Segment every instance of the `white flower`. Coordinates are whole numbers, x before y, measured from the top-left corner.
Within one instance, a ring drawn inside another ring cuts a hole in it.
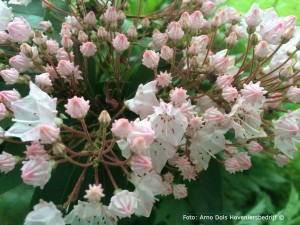
[[[19,137],[23,141],[37,141],[41,140],[45,144],[53,143],[58,136],[59,128],[56,127],[55,122],[57,112],[56,109],[56,98],[52,99],[48,94],[42,91],[34,84],[30,81],[30,91],[29,95],[23,98],[12,103],[11,107],[14,114],[15,119],[12,120],[16,122],[5,134],[8,137]]]
[[[63,220],[61,212],[60,212],[52,202],[49,203],[42,200],[40,200],[40,203],[34,206],[34,211],[30,212],[25,219],[25,221],[24,225],[65,225],[65,223]]]
[[[10,0],[9,3],[10,4],[21,5],[28,6],[29,3],[30,5],[31,1],[32,0]]]
[[[7,3],[2,1],[0,1],[0,30],[2,31],[7,30],[7,27],[12,18],[12,8],[7,7]]]

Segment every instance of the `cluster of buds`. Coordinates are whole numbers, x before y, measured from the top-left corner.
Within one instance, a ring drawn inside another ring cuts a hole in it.
[[[300,104],[300,56],[299,52],[300,32],[296,27],[296,16],[278,17],[274,9],[261,10],[255,3],[244,16],[228,5],[218,10],[221,1],[213,0],[183,1],[176,12],[172,12],[173,6],[147,15],[126,18],[128,1],[120,1],[114,7],[99,2],[79,1],[75,4],[66,0],[73,14],[66,12],[46,0],[42,0],[43,7],[66,15],[59,31],[55,30],[50,21],[40,21],[40,29],[33,30],[28,21],[21,17],[13,17],[11,8],[0,0],[0,10],[6,19],[0,22],[0,46],[3,50],[4,63],[0,65],[0,74],[8,90],[0,91],[0,121],[9,121],[10,126],[0,127],[0,141],[5,150],[0,155],[0,171],[7,173],[14,169],[16,164],[22,164],[21,175],[24,183],[42,189],[46,186],[57,167],[67,163],[82,168],[72,192],[60,202],[46,202],[41,200],[26,217],[24,225],[41,224],[95,224],[116,224],[119,219],[134,215],[149,217],[157,197],[173,194],[175,199],[185,198],[188,194],[186,183],[195,180],[200,173],[208,169],[211,160],[216,160],[231,174],[252,168],[251,158],[258,154],[267,154],[280,167],[286,165],[297,151],[295,144],[299,142],[300,110],[288,111],[285,102]],[[133,95],[128,95],[127,84],[135,81],[136,76],[145,76],[139,71],[147,71],[153,75],[153,79],[138,86]],[[26,151],[14,156],[4,147],[8,142],[26,145]],[[238,59],[234,53],[240,50],[236,43],[246,43]],[[119,184],[120,179],[127,180],[133,185],[129,188]],[[62,205],[67,211],[65,218],[55,205]],[[30,90],[27,95],[17,89],[28,85]],[[9,3],[27,5],[31,1],[14,1]],[[87,175],[94,178],[92,183],[84,182]],[[147,50],[140,44],[150,39]],[[90,11],[86,4],[91,4],[98,10]],[[106,189],[112,186],[115,190],[113,195]],[[221,30],[225,30],[225,38],[219,37]],[[124,21],[132,25],[125,30]],[[55,39],[53,33],[59,33],[59,40]],[[101,199],[108,199],[109,204],[105,205]],[[104,180],[108,180],[112,183],[106,186]],[[81,196],[82,188],[87,193]],[[161,22],[152,24],[155,19]]]

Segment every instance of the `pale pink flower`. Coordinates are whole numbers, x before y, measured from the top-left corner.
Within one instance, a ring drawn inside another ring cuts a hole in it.
[[[207,1],[203,2],[203,3],[201,7],[201,10],[203,14],[207,15],[211,15],[215,7],[215,3],[212,1]]]
[[[259,33],[266,42],[267,40],[268,44],[271,44],[276,45],[280,44],[281,39],[284,31],[284,23],[278,20],[272,20],[268,22],[260,25],[260,29]]]
[[[220,55],[217,53],[216,55],[212,56],[211,57],[211,65],[214,69],[216,74],[224,74],[226,71],[229,64],[229,58],[225,56]]]
[[[6,84],[15,84],[18,80],[19,76],[19,72],[14,68],[10,68],[10,69],[1,70],[0,73],[0,74],[4,80]]]
[[[34,210],[29,213],[26,217],[25,220],[24,225],[34,225],[39,224],[48,225],[52,224],[59,225],[65,225],[65,223],[62,217],[62,213],[57,209],[53,202],[49,202],[49,203],[42,200],[40,200],[39,204],[38,204],[34,206]]]
[[[18,72],[22,73],[28,70],[26,69],[29,69],[30,65],[30,60],[24,55],[18,54],[20,55],[16,55],[10,58],[9,61],[10,66],[16,69],[17,71],[18,69]]]
[[[97,34],[98,37],[104,39],[106,38],[108,34],[104,27],[100,26],[98,29]]]
[[[252,80],[249,84],[243,84],[243,89],[241,89],[242,96],[245,100],[246,103],[249,103],[255,106],[256,105],[262,105],[262,104],[265,100],[265,99],[264,95],[268,92],[263,90],[265,89],[262,87],[260,87],[260,82],[258,82],[254,84]]]
[[[137,207],[137,204],[138,200],[135,193],[127,191],[128,190],[124,190],[117,193],[112,197],[108,208],[117,215],[117,216],[122,218],[127,217],[131,217],[131,216],[135,211]]]
[[[60,48],[56,53],[56,57],[58,62],[62,60],[64,60],[74,62],[74,56],[73,52],[67,53],[69,52],[66,52],[64,48]]]
[[[25,134],[25,136],[29,136],[30,140],[31,138],[35,138],[31,140],[35,141],[37,141],[39,140],[44,144],[50,144],[55,142],[58,138],[60,133],[60,129],[54,124],[40,124],[35,128],[34,128]]]
[[[122,53],[123,52],[128,48],[130,44],[127,39],[127,37],[123,34],[119,34],[112,40],[112,44],[114,48],[115,48],[118,53]]]
[[[162,33],[158,30],[156,28],[153,32],[152,36],[152,40],[154,47],[158,48],[162,48],[167,43],[168,39],[168,35],[164,33]]]
[[[164,188],[163,189],[162,195],[166,196],[172,194],[173,192],[172,187],[170,183],[166,181],[164,181],[163,184]]]
[[[153,168],[151,159],[146,155],[138,154],[140,155],[133,156],[131,159],[130,165],[132,170],[135,174],[143,174],[149,172]]]
[[[196,41],[193,41],[191,44],[191,45],[188,50],[188,53],[192,55],[196,55],[197,56],[200,52],[201,54],[202,49],[200,47],[200,43]]]
[[[294,103],[300,103],[300,88],[295,87],[297,86],[292,86],[288,89],[287,94],[287,96],[290,101]]]
[[[167,33],[169,37],[172,41],[177,41],[181,40],[181,39],[184,35],[184,31],[182,30],[181,25],[177,22],[172,22],[168,25],[168,29]]]
[[[245,16],[245,20],[248,26],[252,27],[256,27],[260,24],[262,20],[261,19],[261,9],[257,6],[258,5],[254,3],[250,9]]]
[[[226,158],[225,165],[225,169],[230,173],[234,174],[234,173],[239,171],[241,170],[241,166],[237,160],[236,158],[228,158],[227,160]]]
[[[103,15],[106,22],[115,22],[117,19],[117,13],[115,8],[113,7],[109,7]]]
[[[52,81],[56,79],[57,77],[57,73],[55,69],[55,67],[53,67],[47,64],[48,65],[44,66],[44,68],[45,72],[49,74],[49,76]]]
[[[187,167],[191,166],[191,164],[189,160],[186,156],[180,156],[182,157],[178,157],[176,163],[175,167],[179,167],[177,168],[181,171],[185,171],[183,170],[187,169]]]
[[[155,134],[153,129],[151,127],[151,123],[146,119],[139,121],[141,120],[137,119],[136,120],[130,123],[130,131],[127,138],[127,140],[130,144],[136,137],[143,137],[147,145],[151,144],[155,138]]]
[[[190,29],[191,23],[194,21],[192,21],[190,16],[188,12],[187,13],[186,11],[182,13],[178,22],[182,28],[183,29],[187,31],[191,30]]]
[[[231,86],[228,86],[222,89],[222,96],[227,102],[231,102],[234,101],[237,97],[238,96],[238,92],[236,88]]]
[[[187,189],[185,185],[183,184],[176,184],[178,185],[174,185],[173,188],[173,194],[175,199],[179,199],[187,197]]]
[[[43,73],[39,75],[36,75],[35,78],[35,82],[37,86],[44,90],[49,90],[50,87],[52,87],[52,81],[51,81],[49,73]]]
[[[145,138],[141,136],[138,136],[130,140],[129,146],[130,144],[130,149],[136,154],[142,154],[146,153],[146,151],[148,147],[147,142],[146,144]]]
[[[49,180],[51,176],[51,169],[52,171],[51,163],[43,158],[44,157],[32,157],[27,161],[23,161],[23,167],[21,168],[22,174],[21,176],[23,180],[23,182],[29,185],[33,185],[35,187],[39,186],[42,190],[43,189],[45,185]]]
[[[291,138],[297,135],[299,128],[298,124],[294,117],[290,116],[289,118],[285,113],[285,115],[279,118],[278,120],[274,121],[273,120],[274,130],[275,135],[284,138]]]
[[[69,35],[65,35],[62,37],[61,44],[67,52],[70,52],[71,51],[74,44],[74,43]]]
[[[86,16],[85,14],[84,21],[87,25],[88,25],[92,27],[96,25],[97,24],[97,20],[94,12],[92,11],[90,11]]]
[[[66,113],[67,113],[73,118],[77,119],[81,119],[85,117],[90,107],[89,102],[89,100],[85,101],[83,97],[78,98],[77,96],[72,97],[74,98],[68,99],[68,103],[65,105],[64,105],[66,109]]]
[[[60,34],[61,37],[66,36],[64,35],[70,36],[72,35],[71,31],[71,27],[68,23],[64,22],[63,24],[62,22],[62,26]]]
[[[12,8],[7,6],[7,2],[1,1],[0,2],[0,10],[1,14],[0,25],[0,30],[2,31],[7,30],[7,27],[10,21],[12,20],[13,16],[12,12]]]
[[[44,150],[44,146],[39,143],[38,141],[33,141],[35,142],[32,142],[30,146],[26,145],[26,149],[25,154],[26,152],[26,158],[29,159],[31,157],[35,157],[37,156],[42,157],[46,160],[50,159],[49,158],[49,155],[47,154],[45,148]]]
[[[113,124],[111,129],[112,133],[118,137],[122,138],[126,138],[128,135],[130,131],[130,124],[128,120],[123,118],[120,119],[116,120],[115,120]]]
[[[60,60],[58,63],[57,67],[57,71],[61,76],[65,78],[65,77],[70,75],[74,72],[75,68],[74,63],[67,60]]]
[[[206,21],[203,16],[203,15],[200,10],[199,12],[198,10],[192,13],[190,17],[192,22],[191,23],[190,27],[192,31],[195,30],[193,31],[198,31],[202,28],[203,28]]]
[[[47,50],[46,50],[48,54],[52,55],[56,54],[59,49],[59,45],[56,40],[52,39],[50,39],[46,41]]]
[[[14,89],[13,90],[5,91],[0,91],[0,100],[6,107],[11,108],[11,104],[16,101],[20,99],[20,95],[18,91]]]
[[[93,202],[98,202],[102,199],[101,198],[105,196],[103,193],[103,189],[101,184],[95,185],[94,183],[93,185],[89,184],[89,189],[85,191],[86,193],[87,194],[83,197],[89,200],[88,201],[92,203]]]
[[[251,162],[250,158],[247,153],[248,152],[241,152],[234,156],[235,160],[236,159],[240,166],[240,170],[248,170],[251,166],[252,165]]]
[[[238,40],[237,39],[237,34],[235,32],[231,32],[229,36],[225,39],[227,46],[231,48],[236,44]]]
[[[171,101],[180,105],[189,97],[186,93],[188,92],[186,90],[182,88],[177,88],[176,86],[176,88],[171,90],[170,95]]]
[[[122,24],[124,21],[126,17],[125,13],[121,10],[119,10],[117,14],[117,18],[118,22]]]
[[[10,154],[5,152],[6,151],[2,151],[2,153],[0,155],[0,171],[6,173],[7,173],[12,170],[14,169],[16,162],[16,160],[14,156]]]
[[[15,17],[13,21],[8,24],[7,29],[9,33],[10,38],[14,41],[19,43],[20,44],[24,42],[27,42],[31,34],[31,28],[29,23],[22,17]]]
[[[269,46],[267,42],[265,41],[260,41],[255,47],[254,52],[255,56],[259,58],[266,58],[271,52],[269,48]]]
[[[151,69],[153,69],[157,67],[159,62],[159,53],[154,52],[156,51],[150,50],[146,50],[143,55],[142,64]]]
[[[42,27],[44,32],[49,32],[53,31],[53,27],[51,21],[41,21],[40,23],[39,21],[39,26]]]
[[[202,119],[202,117],[194,116],[192,116],[189,121],[189,125],[194,129],[197,130],[201,128],[204,122]]]
[[[94,56],[97,51],[95,44],[92,42],[85,42],[87,43],[83,43],[80,47],[80,50],[84,57],[89,57]]]
[[[173,49],[167,46],[163,46],[161,49],[161,55],[160,53],[161,58],[167,61],[172,59],[173,57],[173,53],[174,53]]]
[[[203,116],[204,120],[207,125],[222,124],[226,118],[225,118],[224,114],[217,109],[218,108],[212,107],[208,109],[207,109],[204,114]]]
[[[163,178],[165,182],[172,183],[174,179],[174,175],[172,173],[168,172],[167,173],[163,175]]]
[[[172,78],[171,73],[167,73],[167,71],[163,72],[160,72],[160,74],[158,74],[156,80],[157,80],[157,84],[162,87],[164,88],[165,87],[169,86],[172,82]]]
[[[4,119],[5,117],[6,119],[7,114],[7,110],[4,104],[2,103],[0,103],[0,121]]]
[[[1,31],[0,29],[0,44],[4,44],[8,42],[9,40],[10,42],[10,38],[8,34],[4,31]],[[0,25],[1,27],[1,23]]]
[[[88,36],[84,31],[80,30],[78,34],[78,38],[79,42],[84,43],[82,42],[87,42],[88,40]]]
[[[290,162],[290,159],[286,156],[282,154],[278,154],[274,157],[275,159],[275,163],[276,163],[278,167],[282,167],[286,165]]]
[[[248,150],[250,154],[254,155],[263,150],[263,147],[256,141],[251,141],[247,146],[247,150]]]
[[[189,180],[187,181],[195,180],[197,175],[196,171],[194,166],[188,165],[190,166],[186,166],[181,172],[181,176],[182,175],[184,180]]]
[[[135,26],[132,26],[128,29],[127,34],[128,38],[129,36],[129,40],[135,40],[137,36],[138,35],[137,30]]]

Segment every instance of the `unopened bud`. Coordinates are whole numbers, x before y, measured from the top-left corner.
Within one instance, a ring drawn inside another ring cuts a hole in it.
[[[293,39],[296,29],[294,26],[290,26],[292,27],[287,28],[284,32],[282,36],[282,42],[281,40],[282,44],[283,44],[287,43],[292,37]]]
[[[53,144],[53,154],[59,156],[61,156],[65,154],[65,151],[66,147],[63,143],[59,142],[57,142]]]
[[[228,49],[230,49],[234,47],[234,46],[237,42],[237,34],[235,32],[231,32],[229,36],[226,38],[226,42]]]
[[[132,26],[128,29],[127,34],[129,41],[133,41],[136,40],[137,36],[138,35],[137,30],[135,26]]]
[[[102,112],[101,112],[99,117],[98,120],[101,126],[107,127],[109,124],[111,120],[111,118],[109,114],[106,110],[102,110]]]
[[[32,49],[31,45],[30,47],[27,43],[22,43],[20,47],[20,50],[26,57],[31,58],[33,57]]]
[[[200,65],[199,60],[197,56],[193,56],[190,61],[190,65],[192,69],[197,69],[199,66]]]
[[[149,29],[150,23],[149,17],[148,19],[147,17],[143,19],[142,22],[142,27],[145,31],[148,27]]]
[[[284,81],[285,81],[289,80],[293,73],[293,66],[291,65],[289,65],[284,68],[280,70],[279,74],[279,78]]]
[[[250,42],[252,46],[256,46],[258,42],[258,36],[254,33],[253,33],[250,38]]]
[[[100,26],[102,27],[99,27],[97,34],[98,37],[102,39],[106,39],[107,35],[107,32],[104,27]]]
[[[123,24],[126,17],[123,11],[121,10],[119,10],[117,16],[117,21],[119,26],[121,26]]]

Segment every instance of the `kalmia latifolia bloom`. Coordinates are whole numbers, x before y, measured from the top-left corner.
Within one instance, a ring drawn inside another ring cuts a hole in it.
[[[256,158],[271,159],[279,168],[287,165],[297,154],[297,145],[300,141],[300,110],[297,105],[300,101],[299,73],[300,65],[299,40],[300,35],[295,16],[279,17],[273,8],[264,10],[254,4],[244,16],[232,7],[221,6],[222,0],[211,0],[185,1],[175,6],[162,4],[160,10],[144,14],[144,6],[138,6],[139,15],[132,14],[126,1],[117,1],[113,4],[104,4],[86,0],[82,1],[66,1],[67,12],[53,1],[42,0],[42,5],[47,11],[47,21],[32,22],[13,14],[6,2],[0,1],[0,43],[1,59],[0,72],[2,87],[0,94],[0,170],[6,178],[18,175],[25,184],[37,188],[31,203],[36,204],[25,220],[25,225],[65,225],[98,224],[117,225],[118,220],[138,216],[149,217],[158,200],[163,201],[164,195],[181,200],[200,187],[188,189],[192,185],[201,185],[202,174],[209,170],[212,164],[218,164],[229,174],[242,173],[256,166]],[[31,0],[11,0],[8,4],[29,5]],[[52,199],[48,192],[60,194],[50,203],[38,199]],[[12,171],[21,168],[21,174]]]

